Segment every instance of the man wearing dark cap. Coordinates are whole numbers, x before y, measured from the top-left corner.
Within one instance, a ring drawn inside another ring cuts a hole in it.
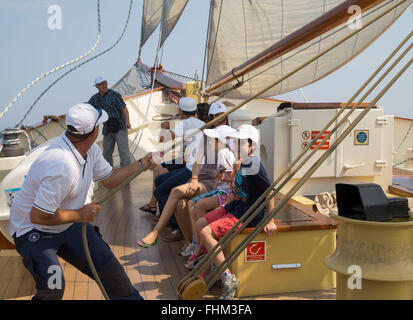
[[[20,190],[14,199],[10,211],[10,233],[14,240],[16,249],[23,258],[23,263],[35,279],[37,291],[33,300],[54,299],[62,299],[65,286],[64,278],[58,256],[71,264],[84,273],[93,278],[85,257],[81,234],[81,223],[89,223],[94,220],[100,209],[98,202],[91,202],[90,191],[91,181],[99,182],[106,188],[112,189],[116,187],[147,163],[146,158],[122,168],[113,168],[103,157],[99,148],[95,143],[99,131],[98,126],[108,120],[108,115],[104,110],[96,109],[90,104],[79,104],[70,108],[66,116],[67,130],[50,145],[33,163]],[[142,299],[139,293],[132,285],[123,268],[95,228],[87,224],[87,234],[90,250],[97,272],[108,294],[111,299]]]

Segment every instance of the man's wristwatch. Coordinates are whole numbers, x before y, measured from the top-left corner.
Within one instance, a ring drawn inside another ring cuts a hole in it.
[[[138,160],[138,165],[139,163],[140,168],[143,168],[142,159],[142,158]]]

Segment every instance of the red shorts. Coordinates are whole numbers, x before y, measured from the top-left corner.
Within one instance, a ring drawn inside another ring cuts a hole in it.
[[[226,213],[224,205],[214,210],[207,213],[204,217],[206,221],[210,227],[217,238],[218,239],[222,238],[237,222],[239,219],[230,213]],[[242,224],[242,223],[236,228],[238,229]]]

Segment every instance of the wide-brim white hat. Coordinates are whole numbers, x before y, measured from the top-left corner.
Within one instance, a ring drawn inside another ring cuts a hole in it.
[[[231,136],[232,138],[241,139],[250,139],[255,142],[258,143],[259,139],[259,133],[257,129],[251,125],[247,124],[243,124],[235,130],[235,131]]]
[[[222,125],[212,129],[206,129],[203,131],[206,136],[213,138],[217,138],[224,142],[226,142],[227,137],[231,137],[236,131],[236,130],[227,125]]]

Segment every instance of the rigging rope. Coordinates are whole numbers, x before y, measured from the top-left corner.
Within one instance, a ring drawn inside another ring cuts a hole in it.
[[[411,121],[411,123],[404,137],[401,142],[397,148],[394,152],[395,153],[397,153],[406,140],[413,126],[413,121]]]
[[[208,64],[206,77],[205,81],[207,82],[209,75],[211,64],[211,63],[213,59],[214,54],[217,40],[218,34],[221,18],[222,8],[223,4],[223,0],[221,0],[221,4],[219,13],[217,25],[217,29],[215,34],[215,38],[212,50],[210,61]]]
[[[145,118],[149,117],[148,116],[148,113],[152,97],[154,88],[156,75],[158,63],[159,55],[161,41],[162,35],[162,28],[160,28],[158,45],[154,65],[154,70],[152,76],[152,81],[149,99],[145,114]],[[139,138],[135,148],[132,154],[134,154],[139,146],[143,133],[144,127],[142,127],[140,131],[140,132],[136,134],[132,144],[135,143],[136,139],[139,133],[139,137]],[[164,16],[164,12],[165,8],[163,8],[163,14]]]
[[[230,235],[225,235],[219,242],[207,255],[202,262],[197,265],[181,282],[179,286],[178,291],[182,292],[182,291],[189,283],[189,282],[194,280],[196,276],[195,275],[200,272],[202,268],[204,268],[206,264],[216,257],[219,252],[215,252],[219,245],[220,245],[230,237]],[[291,76],[309,64],[333,49],[343,42],[349,38],[355,33],[359,32],[360,30],[356,30],[328,48],[315,56],[302,65],[268,86],[256,93],[253,97],[258,96],[285,79]],[[412,35],[413,32],[411,32],[392,54],[369,79],[366,83],[351,99],[352,100],[358,95],[360,94],[361,90],[365,86],[373,79],[384,65],[388,63],[393,55],[405,44]],[[260,201],[262,201],[283,177],[290,171],[290,166],[265,192],[247,212],[245,215],[247,215],[252,212]],[[412,61],[410,61],[392,80],[389,84],[373,101],[369,106],[369,109],[377,101],[400,76],[404,71],[408,68]],[[407,0],[401,0],[395,5],[391,8],[382,13],[377,17],[376,17],[363,26],[361,30],[367,27],[375,21],[382,17],[387,13],[396,8]],[[272,211],[271,215],[268,220],[266,220],[265,224],[274,216],[273,213],[283,207],[287,203],[285,202],[280,206],[277,205],[275,209]],[[309,148],[311,146],[307,146],[307,148],[303,150],[301,154],[296,158],[291,166],[294,165]],[[291,177],[291,174],[276,191],[272,196],[273,198],[276,192],[278,192],[288,181]],[[231,111],[233,111],[252,100],[252,97],[246,100]],[[401,57],[399,57],[395,63],[390,67],[386,74],[400,61]],[[317,150],[319,146],[328,139],[327,135],[321,143],[317,145],[316,149],[312,150]],[[263,205],[259,207],[255,213],[258,213],[265,206],[264,202]],[[254,218],[250,216],[247,220],[244,225],[246,225]],[[362,102],[365,97],[363,97],[360,102],[353,107],[353,110]],[[411,49],[411,45],[403,54],[404,56]],[[224,270],[219,269],[214,275],[219,276],[219,272]],[[259,230],[254,231],[253,237],[257,234],[256,232],[263,229],[258,227]],[[313,143],[320,138],[321,134],[313,140]],[[226,115],[228,112],[225,113],[225,114],[217,118],[216,120]],[[238,229],[237,233],[243,229],[241,225],[241,229]],[[327,129],[332,123],[326,125]],[[358,118],[352,123],[356,123],[359,118]],[[291,196],[290,192],[286,197]],[[350,102],[346,105],[346,109],[350,103]],[[240,221],[246,217],[241,217]],[[234,230],[237,226],[237,223],[234,227]],[[320,132],[320,133],[324,132],[324,129]],[[314,166],[310,169],[310,170],[314,169]],[[382,77],[378,83],[383,79]],[[362,117],[364,117],[363,110]],[[342,110],[344,112],[344,106]],[[303,185],[302,185],[297,187],[299,188]],[[370,91],[368,94],[372,93]],[[294,171],[293,175],[296,173]],[[313,173],[311,171],[310,175]],[[238,257],[239,252],[237,252]],[[230,260],[229,264],[232,262]],[[216,280],[214,278],[213,282]],[[377,83],[374,85],[377,86]],[[261,225],[264,227],[265,225]]]
[[[202,73],[201,80],[201,86],[200,91],[202,91],[204,83],[204,73],[205,69],[207,52],[208,48],[208,44],[210,33],[210,28],[212,13],[213,0],[210,0],[210,4],[208,21],[206,38],[204,54],[203,63]],[[205,79],[205,83],[206,85],[206,81]]]
[[[21,90],[16,96],[4,109],[0,114],[1,119],[9,110],[16,101],[30,88],[35,84],[41,80],[45,78],[51,74],[81,60],[89,55],[94,51],[98,44],[100,40],[101,30],[101,25],[100,4],[100,0],[97,0],[97,6],[98,28],[98,32],[96,40],[94,44],[91,49],[82,55],[72,60],[41,75],[34,80],[30,83],[26,85],[26,87]]]
[[[130,3],[129,10],[126,22],[122,32],[120,36],[114,44],[105,50],[98,54],[79,64],[68,71],[61,76],[57,79],[42,92],[30,107],[22,119],[15,127],[19,127],[23,122],[34,107],[44,94],[50,89],[58,82],[67,75],[73,71],[77,69],[83,65],[97,58],[113,49],[120,41],[123,37],[126,31],[129,21],[131,11],[133,2],[133,0],[130,0]]]

